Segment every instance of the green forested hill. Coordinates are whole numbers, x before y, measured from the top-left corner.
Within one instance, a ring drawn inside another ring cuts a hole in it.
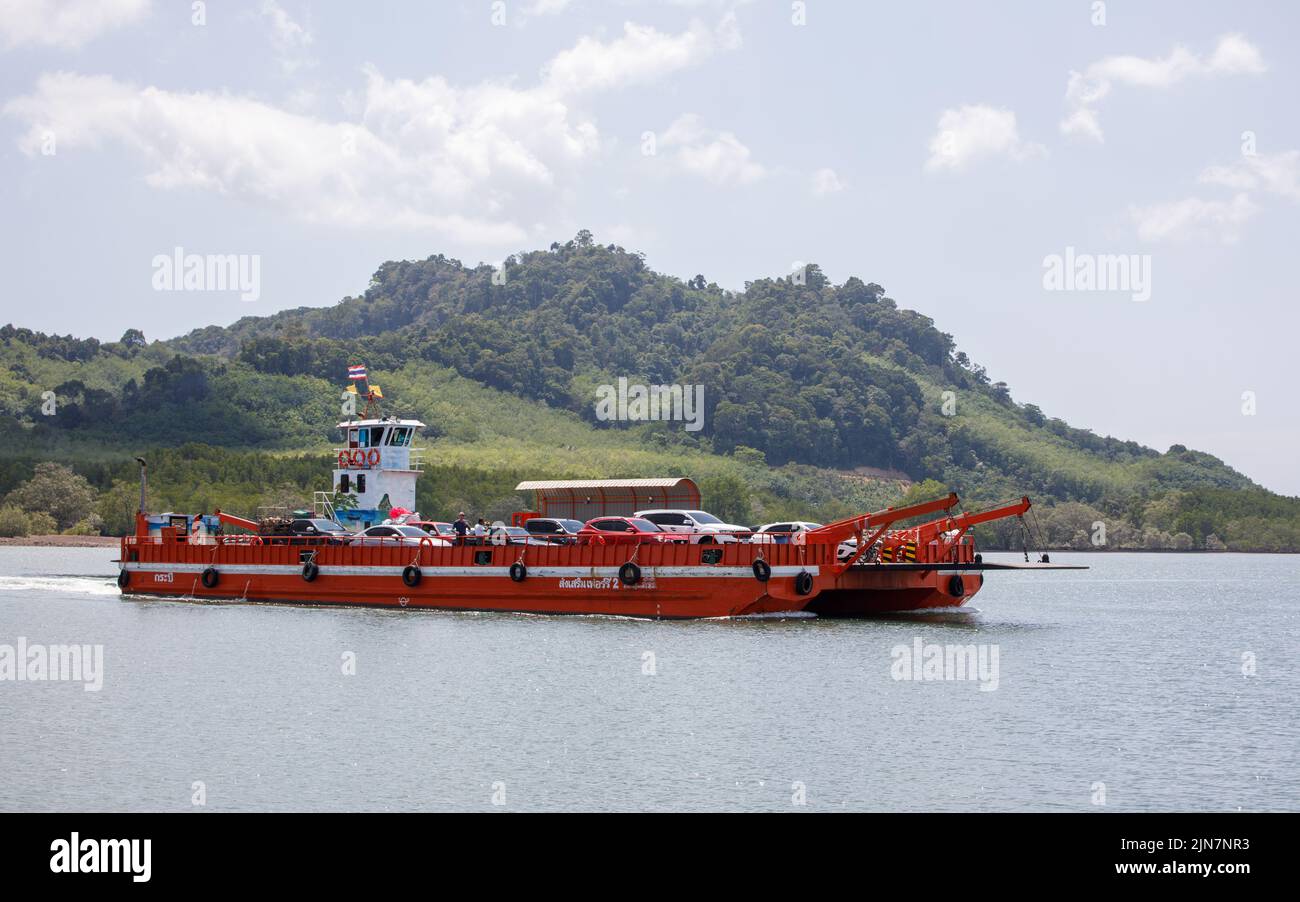
[[[0,415],[26,451],[0,471],[0,493],[14,487],[41,457],[70,461],[103,491],[130,477],[128,450],[202,443],[237,470],[253,449],[278,455],[328,447],[348,363],[365,362],[397,411],[429,422],[430,459],[443,468],[422,480],[421,504],[440,515],[450,506],[509,507],[518,477],[689,474],[705,480],[709,503],[730,516],[758,520],[795,516],[825,519],[866,505],[896,501],[906,482],[852,475],[860,467],[948,485],[974,503],[1030,494],[1054,545],[1087,543],[1095,522],[1107,523],[1108,547],[1300,548],[1300,501],[1272,496],[1211,455],[1175,446],[1165,453],[1079,429],[1014,400],[1007,385],[992,382],[928,317],[897,307],[880,286],[853,278],[835,287],[812,265],[802,278],[760,279],[729,293],[699,277],[684,281],[649,270],[641,256],[595,243],[585,231],[569,243],[509,258],[499,274],[440,256],[381,265],[365,294],[325,308],[301,308],[150,344],[134,331],[109,344],[0,329]],[[606,423],[596,419],[596,387],[623,378],[638,384],[703,384],[704,428],[691,433],[680,423]],[[208,479],[213,503],[222,492],[246,505],[295,490],[292,478],[279,486]],[[42,415],[43,392],[55,392],[57,414]],[[175,478],[184,483],[184,455],[175,459]],[[325,487],[327,463],[315,481],[303,489]]]

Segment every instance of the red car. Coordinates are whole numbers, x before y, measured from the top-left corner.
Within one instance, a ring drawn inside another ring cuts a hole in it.
[[[587,522],[577,534],[577,544],[598,544],[676,543],[684,544],[689,542],[689,536],[668,533],[655,524],[645,519],[633,517],[604,517],[593,519]]]

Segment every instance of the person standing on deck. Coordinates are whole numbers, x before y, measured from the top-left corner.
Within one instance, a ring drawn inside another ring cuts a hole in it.
[[[465,544],[466,540],[466,536],[470,528],[467,522],[465,512],[460,512],[456,521],[452,523],[452,528],[457,537],[457,544]]]

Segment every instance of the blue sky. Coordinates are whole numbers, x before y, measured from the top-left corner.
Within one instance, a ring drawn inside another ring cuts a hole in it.
[[[1296,118],[1299,14],[1293,4],[1196,2],[912,3],[530,0],[350,4],[260,0],[201,5],[130,0],[0,2],[0,257],[6,276],[0,319],[42,330],[113,339],[132,326],[154,339],[291,306],[329,304],[362,290],[380,261],[445,253],[473,264],[568,239],[579,229],[646,254],[651,267],[687,278],[699,273],[728,288],[814,261],[837,283],[853,274],[882,284],[900,304],[926,313],[1021,400],[1083,427],[1165,448],[1176,441],[1215,453],[1273,490],[1300,495],[1300,478],[1287,449],[1300,445],[1300,410],[1291,369],[1300,318],[1291,271],[1300,206],[1300,126]],[[198,254],[259,254],[262,291],[251,304],[231,292],[159,293],[151,288],[152,259],[179,246]],[[1047,291],[1043,261],[1072,247],[1078,255],[1132,255],[1149,264],[1150,300],[1135,302],[1130,291]]]

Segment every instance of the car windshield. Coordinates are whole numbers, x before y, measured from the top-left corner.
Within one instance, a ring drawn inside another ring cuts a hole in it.
[[[640,530],[644,532],[653,532],[662,531],[660,527],[652,522],[642,518],[629,518],[628,522],[634,525]]]
[[[581,530],[584,524],[580,521],[568,519],[562,519],[557,521],[560,524],[567,530],[575,533]]]
[[[527,536],[528,532],[524,528],[511,526],[512,527],[504,527],[505,532],[513,536]]]
[[[712,525],[723,523],[720,519],[706,512],[700,511],[689,511],[688,514],[699,523]]]
[[[312,519],[307,522],[321,532],[340,533],[345,531],[342,527],[332,521],[321,519]]]

